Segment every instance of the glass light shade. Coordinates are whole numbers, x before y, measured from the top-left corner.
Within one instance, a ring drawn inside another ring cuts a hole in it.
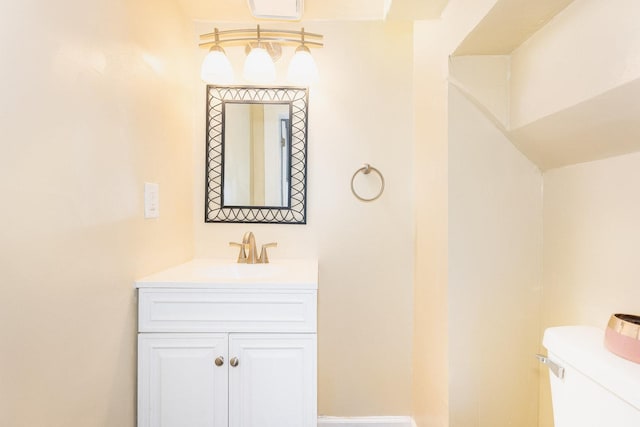
[[[253,83],[270,83],[276,80],[276,71],[274,63],[267,50],[261,47],[254,47],[245,60],[243,75],[245,79]]]
[[[201,69],[201,79],[209,84],[230,84],[234,82],[233,70],[229,60],[226,56],[224,50],[218,46],[213,46],[210,51],[206,56],[203,61]]]
[[[302,45],[297,48],[294,56],[289,64],[288,73],[288,78],[289,82],[298,85],[307,86],[318,81],[319,75],[317,67],[314,60],[306,46]]]

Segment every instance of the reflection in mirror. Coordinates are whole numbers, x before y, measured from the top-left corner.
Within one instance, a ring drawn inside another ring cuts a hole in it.
[[[224,106],[224,122],[223,126],[224,138],[223,206],[228,207],[258,206],[289,207],[289,140],[290,104],[271,104],[226,102]]]
[[[281,223],[306,224],[306,203],[307,121],[308,90],[304,88],[286,87],[271,87],[267,88],[207,86],[207,146],[205,222]]]

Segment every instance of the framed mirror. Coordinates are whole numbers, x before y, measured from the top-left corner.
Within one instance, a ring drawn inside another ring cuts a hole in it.
[[[206,191],[205,210],[205,222],[306,224],[307,113],[308,109],[308,90],[304,88],[282,87],[257,87],[215,86],[209,85],[207,89]]]

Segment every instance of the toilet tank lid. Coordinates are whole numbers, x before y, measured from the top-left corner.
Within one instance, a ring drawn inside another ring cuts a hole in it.
[[[554,360],[562,365],[568,365],[590,378],[623,400],[640,410],[640,365],[622,358],[608,351],[604,346],[604,330],[598,328],[586,326],[564,326],[545,329],[543,344],[548,351],[561,360]]]

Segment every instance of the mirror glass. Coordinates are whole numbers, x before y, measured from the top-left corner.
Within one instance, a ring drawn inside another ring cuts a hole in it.
[[[205,222],[285,223],[306,224],[306,163],[308,90],[304,88],[282,87],[237,87],[207,86],[207,157]]]
[[[289,166],[290,104],[275,103],[271,104],[226,102],[224,111],[223,206],[227,207],[236,206],[240,207],[245,206],[257,207],[264,206],[281,208],[289,205]]]

